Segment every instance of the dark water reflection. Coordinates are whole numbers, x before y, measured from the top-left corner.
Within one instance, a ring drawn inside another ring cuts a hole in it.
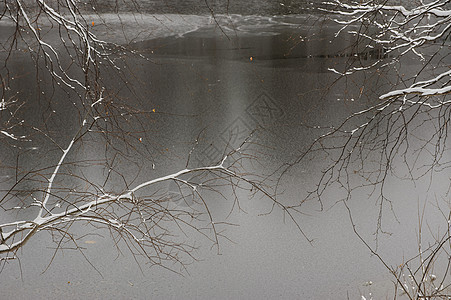
[[[226,1],[220,0],[201,1],[187,0],[180,0],[132,1],[120,1],[106,0],[94,3],[94,5],[85,4],[85,9],[90,10],[94,8],[96,11],[103,12],[119,11],[120,12],[129,12],[138,11],[147,13],[168,14],[209,14],[212,12],[219,14],[224,13],[250,15],[279,15],[308,13],[314,11],[317,5],[323,1],[315,0],[295,0],[282,0],[278,1],[270,0],[251,0],[247,1],[227,0]]]
[[[255,172],[269,173],[298,155],[321,131],[306,126],[329,126],[338,123],[351,112],[364,108],[377,99],[376,94],[386,88],[381,81],[370,81],[360,77],[353,78],[352,82],[340,82],[328,88],[337,78],[326,69],[346,63],[348,57],[339,53],[349,53],[350,40],[331,37],[336,28],[327,24],[309,29],[300,25],[306,18],[302,16],[286,25],[257,26],[247,31],[237,31],[228,38],[214,26],[204,27],[178,37],[168,36],[132,43],[130,48],[149,58],[149,61],[131,57],[126,59],[124,74],[132,74],[137,82],[130,81],[136,88],[133,94],[123,89],[125,83],[109,73],[102,74],[105,83],[114,86],[127,104],[147,112],[133,138],[142,140],[141,152],[145,159],[135,161],[142,169],[136,180],[164,175],[184,167],[189,152],[200,133],[202,137],[193,154],[191,166],[207,165],[218,160],[226,148],[239,144],[253,129],[260,128],[254,139],[262,165],[253,166]],[[247,194],[243,192],[243,209],[248,212],[233,214],[230,220],[241,225],[237,228],[229,228],[228,235],[238,244],[224,243],[221,257],[202,248],[200,257],[206,259],[189,266],[190,276],[182,277],[162,269],[145,267],[143,276],[128,256],[117,256],[110,242],[101,237],[95,245],[86,245],[88,255],[103,275],[103,279],[75,253],[67,251],[58,256],[48,272],[41,274],[51,252],[45,241],[32,240],[22,252],[23,283],[16,268],[5,269],[1,275],[2,295],[9,299],[20,298],[44,299],[48,296],[71,299],[88,298],[224,299],[299,298],[322,299],[332,298],[345,299],[348,293],[357,297],[364,281],[375,282],[374,290],[383,298],[390,287],[386,272],[353,235],[343,207],[329,204],[327,212],[317,213],[317,203],[306,205],[307,215],[299,219],[303,229],[315,239],[314,246],[309,245],[290,222],[284,223],[283,215],[277,211],[269,216],[258,216],[270,209],[270,203],[258,199],[246,200]],[[23,118],[38,127],[51,115],[48,129],[54,139],[64,145],[78,127],[80,120],[75,96],[58,89],[52,97],[58,102],[28,102]],[[20,151],[9,144],[2,145],[2,161],[12,165],[20,152],[19,166],[26,170],[54,164],[59,153],[53,144],[38,140]],[[387,223],[396,232],[384,250],[395,260],[416,245],[405,236],[415,234],[415,228],[405,224],[417,207],[404,205],[406,200],[416,195],[414,190],[396,194],[402,199],[397,205],[399,224],[392,220]],[[284,199],[298,199],[315,180],[322,162],[320,158],[301,166],[286,177]],[[34,71],[20,55],[12,63],[14,73],[26,75],[15,80],[11,89],[21,91],[20,97],[35,99],[37,90]],[[362,228],[371,234],[376,216],[367,194],[361,193],[355,203]],[[93,141],[77,148],[70,160],[100,160],[104,154],[105,144]],[[103,181],[107,170],[100,168],[80,167],[90,181]],[[1,168],[2,189],[14,180],[14,170]],[[45,180],[27,180],[22,193],[45,186]],[[212,198],[211,207],[227,215],[230,206]],[[121,167],[124,174],[133,176],[137,165],[125,163]],[[124,183],[113,182],[110,187],[118,192],[125,189]],[[255,13],[263,13],[267,7],[280,4],[267,1]],[[66,182],[62,177],[60,184],[72,185],[76,188],[82,183]],[[180,8],[187,1],[180,1],[167,7]],[[360,94],[362,85],[368,93]],[[332,204],[337,195],[330,194]],[[44,94],[54,91],[48,87]]]

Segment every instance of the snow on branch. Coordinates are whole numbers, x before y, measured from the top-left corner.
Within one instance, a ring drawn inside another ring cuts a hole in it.
[[[446,64],[446,58],[433,60],[440,52],[446,56],[446,48],[451,48],[449,43],[451,32],[451,12],[449,8],[450,0],[437,0],[426,3],[422,0],[417,4],[409,3],[410,7],[399,5],[390,5],[390,1],[379,2],[372,0],[362,3],[362,1],[352,1],[348,2],[337,0],[330,2],[324,2],[325,6],[322,10],[336,16],[333,20],[341,26],[336,35],[346,33],[360,37],[360,43],[365,40],[367,45],[377,45],[383,49],[384,58],[369,66],[348,66],[346,70],[342,71],[334,69],[329,70],[342,76],[347,76],[366,69],[388,67],[401,63],[401,60],[411,54],[416,55],[423,64],[409,81],[403,80],[403,88],[393,86],[393,90],[380,96],[380,100],[410,94],[425,97],[445,95],[449,94],[451,89],[449,64]],[[433,77],[427,80],[427,76]],[[421,82],[416,82],[421,78]]]
[[[440,75],[432,79],[415,83],[411,85],[411,87],[404,89],[397,90],[381,95],[379,99],[383,99],[395,97],[408,94],[417,94],[420,96],[424,96],[443,95],[451,93],[451,87],[450,83],[451,75],[451,70],[447,71],[440,74]],[[449,77],[447,82],[445,86],[441,88],[427,88],[427,87],[436,83],[441,79]]]
[[[167,175],[144,181],[119,193],[106,192],[101,186],[95,192],[89,191],[79,192],[80,198],[72,199],[70,195],[63,197],[57,196],[58,189],[54,184],[58,176],[64,175],[63,167],[67,162],[70,153],[88,125],[87,118],[99,119],[92,115],[93,111],[103,98],[102,93],[98,100],[94,101],[81,123],[80,129],[73,136],[66,147],[60,147],[61,154],[51,173],[48,177],[46,187],[43,191],[42,201],[35,198],[32,206],[38,206],[39,210],[33,218],[0,224],[0,261],[14,259],[19,249],[25,246],[32,237],[43,231],[49,231],[53,235],[57,232],[61,232],[61,239],[68,239],[75,243],[75,238],[67,228],[76,223],[87,224],[96,228],[103,228],[115,233],[112,237],[118,247],[118,240],[125,242],[134,255],[140,254],[149,259],[151,263],[161,265],[163,261],[179,262],[179,258],[173,256],[178,252],[190,256],[193,249],[188,243],[178,241],[174,236],[172,227],[178,228],[184,235],[186,229],[193,230],[208,239],[219,248],[219,239],[223,232],[217,228],[228,224],[215,221],[206,199],[199,193],[203,187],[222,196],[219,187],[244,188],[258,192],[273,200],[275,205],[279,205],[283,209],[287,209],[276,200],[261,181],[249,175],[239,173],[235,163],[244,157],[242,147],[248,142],[248,138],[238,147],[224,155],[219,163],[208,166],[191,168],[187,165],[184,169]],[[158,183],[173,181],[186,186],[199,201],[201,208],[178,207],[163,195],[157,195]],[[184,179],[189,174],[202,175],[205,182],[194,184]],[[64,204],[54,203],[55,198],[62,200]]]
[[[117,66],[109,55],[109,48],[121,46],[105,42],[94,34],[89,24],[79,9],[80,4],[72,0],[61,0],[53,1],[35,0],[31,1],[23,0],[5,1],[5,10],[0,16],[0,20],[11,22],[16,26],[16,32],[4,47],[12,49],[12,45],[19,42],[26,47],[26,51],[35,56],[35,60],[42,58],[48,71],[55,81],[73,90],[80,87],[83,91],[89,89],[89,84],[85,80],[86,76],[77,76],[68,71],[70,65],[66,66],[62,59],[58,43],[62,43],[72,59],[71,64],[77,64],[86,75],[99,64],[99,59],[104,60],[117,69]],[[58,39],[53,39],[52,35],[57,35]]]

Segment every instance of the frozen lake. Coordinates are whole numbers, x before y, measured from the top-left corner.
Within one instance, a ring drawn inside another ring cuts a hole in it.
[[[377,94],[387,91],[384,83],[357,76],[348,81],[335,82],[338,76],[327,69],[346,64],[353,39],[344,37],[333,38],[338,27],[318,16],[305,13],[312,7],[309,2],[289,1],[258,1],[259,6],[230,0],[229,15],[219,13],[215,20],[206,11],[201,15],[193,14],[199,10],[195,1],[148,1],[149,8],[143,7],[144,14],[133,16],[123,6],[121,18],[111,14],[91,15],[87,18],[99,38],[122,44],[139,56],[126,54],[119,63],[133,89],[127,90],[123,80],[108,70],[100,75],[105,85],[116,90],[123,104],[155,112],[142,119],[140,135],[144,160],[136,160],[141,169],[136,179],[161,176],[183,169],[194,141],[201,136],[191,158],[191,164],[196,167],[212,164],[229,148],[238,146],[253,130],[257,129],[249,150],[256,155],[258,164],[246,166],[250,171],[264,175],[270,174],[297,158],[323,130],[311,127],[325,127],[337,124],[351,113],[365,108],[377,101]],[[318,202],[306,202],[296,219],[304,232],[313,242],[309,243],[292,221],[276,208],[270,215],[272,203],[263,197],[250,198],[248,190],[238,191],[241,210],[233,208],[233,201],[213,195],[208,198],[210,208],[218,218],[239,225],[226,227],[226,237],[220,243],[220,256],[208,241],[198,238],[196,257],[200,259],[188,265],[182,276],[157,266],[141,265],[141,271],[127,251],[118,252],[106,233],[100,231],[79,240],[92,266],[78,252],[68,249],[57,253],[48,270],[54,247],[47,235],[34,237],[19,253],[20,260],[7,263],[0,274],[1,294],[5,299],[106,299],[360,299],[361,295],[378,299],[392,296],[393,291],[390,274],[354,234],[345,205],[336,202],[344,195],[328,190],[322,211]],[[396,265],[417,253],[418,211],[422,209],[424,200],[447,186],[448,182],[434,181],[428,191],[428,181],[418,181],[416,185],[409,181],[391,179],[387,184],[393,199],[393,211],[385,210],[384,226],[391,234],[378,234],[379,253],[391,264]],[[23,118],[33,124],[43,124],[42,118],[49,110],[54,112],[48,124],[52,136],[61,143],[76,130],[80,120],[63,90],[44,84],[41,93],[62,100],[43,105],[47,100],[26,102]],[[14,147],[7,143],[1,144],[0,162],[18,161],[21,170],[32,170],[55,164],[59,155],[53,143],[38,137],[25,148]],[[319,178],[325,157],[318,155],[290,170],[282,179],[280,201],[291,203],[306,196]],[[17,51],[10,59],[12,81],[10,89],[20,91],[17,97],[35,99],[38,92],[33,64],[25,53]],[[363,190],[356,193],[350,202],[358,228],[369,241],[374,242],[379,211],[374,197]],[[105,145],[94,140],[77,148],[76,159],[87,161],[101,159]],[[104,181],[105,171],[95,166],[83,169],[83,175],[93,181]],[[5,168],[0,173],[2,194],[9,189],[15,172]],[[434,217],[438,211],[428,203],[425,216],[433,230],[443,221]],[[3,23],[0,27],[0,37],[3,41],[13,29]],[[136,170],[124,163],[123,175],[133,177]],[[39,189],[38,183],[30,179],[24,190]],[[4,220],[16,217],[15,213],[1,211],[0,216]],[[224,2],[215,1],[212,5],[225,11]],[[109,11],[108,5],[98,6],[98,12]],[[55,31],[46,33],[56,39]],[[428,131],[416,133],[427,136]],[[411,60],[412,67],[419,62]],[[166,190],[174,192],[169,184]],[[82,226],[75,231],[84,232]]]

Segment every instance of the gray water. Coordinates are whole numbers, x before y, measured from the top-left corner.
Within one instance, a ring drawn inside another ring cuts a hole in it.
[[[191,166],[207,165],[216,162],[228,147],[235,146],[253,130],[259,128],[253,141],[260,164],[253,165],[253,172],[267,174],[297,157],[322,131],[310,126],[328,126],[339,123],[344,117],[377,101],[376,95],[386,90],[385,82],[369,81],[361,77],[352,77],[352,83],[339,82],[328,88],[337,77],[327,69],[345,63],[350,54],[348,47],[353,40],[344,37],[332,38],[337,28],[310,15],[285,16],[283,1],[260,1],[253,6],[230,0],[229,11],[238,15],[219,15],[227,36],[219,29],[208,15],[192,15],[198,2],[179,1],[147,2],[155,14],[140,16],[138,20],[125,16],[121,21],[131,33],[143,24],[145,33],[131,43],[129,49],[138,52],[149,60],[129,56],[126,61],[124,74],[133,74],[134,93],[124,90],[122,81],[107,72],[103,76],[104,83],[118,89],[125,103],[154,113],[143,116],[143,135],[137,134],[133,138],[142,138],[143,160],[135,158],[142,168],[135,182],[168,174],[185,166],[188,153],[200,134],[201,138],[192,155]],[[243,211],[235,211],[227,220],[240,226],[227,227],[227,235],[233,242],[222,240],[219,256],[206,241],[199,239],[199,260],[188,266],[184,277],[162,268],[142,265],[142,273],[129,255],[118,253],[107,236],[88,236],[81,241],[91,262],[101,272],[102,277],[75,251],[65,250],[58,254],[48,270],[43,273],[53,252],[47,237],[32,239],[20,253],[21,260],[7,264],[0,275],[2,295],[6,299],[81,299],[263,299],[359,299],[372,293],[377,299],[392,295],[391,278],[388,272],[354,235],[344,206],[334,203],[340,196],[330,190],[324,212],[316,202],[306,203],[298,220],[303,230],[315,242],[309,243],[279,209],[268,215],[261,215],[271,210],[271,202],[262,198],[249,199],[247,191],[239,192]],[[409,182],[393,180],[387,184],[394,191],[396,218],[389,213],[385,224],[393,234],[380,236],[380,251],[390,264],[400,264],[404,257],[415,255],[418,202],[426,192],[421,182],[415,187]],[[74,100],[58,89],[52,97],[61,100],[48,104],[42,95],[42,102],[28,102],[22,117],[32,124],[43,124],[43,116],[51,115],[47,128],[58,143],[64,144],[79,124],[76,107],[68,105]],[[53,144],[38,137],[21,149],[5,142],[1,147],[2,161],[7,164],[18,159],[21,169],[28,170],[54,164],[59,154]],[[293,169],[284,177],[282,201],[289,203],[301,198],[316,183],[324,157],[316,157]],[[26,55],[17,53],[10,62],[13,77],[12,90],[20,90],[19,97],[36,99],[36,82],[33,69]],[[357,224],[367,238],[372,241],[378,213],[374,199],[364,191],[355,195],[350,205],[355,213]],[[105,143],[94,141],[75,150],[72,160],[97,159],[104,153]],[[105,15],[110,25],[95,27],[96,33],[112,41],[125,42],[113,16]],[[219,218],[227,216],[233,203],[218,197],[211,197],[208,204]],[[105,169],[79,167],[90,181],[103,181]],[[14,170],[2,168],[2,190],[8,189],[14,177]],[[121,167],[125,175],[134,176],[135,166],[124,163]],[[30,180],[22,190],[35,189],[41,182]],[[43,96],[54,90],[44,84]],[[358,97],[362,85],[370,92]],[[121,191],[125,187],[116,183],[110,187]],[[17,217],[2,212],[2,220]],[[429,218],[431,229],[438,225]],[[427,212],[433,215],[437,212],[431,207]],[[181,11],[185,16],[172,15]],[[295,9],[300,2],[290,5]],[[435,185],[432,191],[440,191]]]
[[[83,7],[87,10],[93,9],[100,12],[110,12],[114,11],[125,12],[133,12],[138,10],[140,12],[158,14],[185,14],[190,15],[209,14],[213,12],[215,14],[222,14],[227,13],[231,14],[254,15],[281,15],[307,13],[316,10],[318,6],[322,1],[314,0],[307,1],[303,0],[284,0],[280,1],[268,0],[252,0],[248,1],[226,0],[201,1],[191,0],[174,0],[140,1],[116,1],[108,0],[106,1],[100,1],[92,5],[87,4]]]

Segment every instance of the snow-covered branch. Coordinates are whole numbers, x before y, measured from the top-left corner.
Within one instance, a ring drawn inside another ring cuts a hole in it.
[[[56,184],[58,177],[70,176],[73,180],[81,179],[70,171],[64,170],[73,163],[70,158],[75,147],[83,135],[90,133],[93,126],[101,120],[96,109],[105,99],[102,91],[97,100],[93,100],[80,123],[80,127],[65,147],[58,146],[60,153],[58,160],[48,176],[45,176],[45,187],[42,191],[42,200],[29,196],[35,200],[30,206],[40,207],[34,218],[0,224],[0,262],[17,258],[17,251],[25,246],[27,242],[37,234],[47,231],[53,235],[61,232],[60,240],[67,238],[72,241],[77,240],[69,228],[75,223],[82,223],[98,229],[109,231],[117,246],[122,240],[134,255],[143,255],[153,264],[161,264],[165,261],[178,262],[184,267],[177,253],[189,256],[194,248],[187,242],[181,242],[174,237],[177,230],[184,234],[186,230],[191,230],[210,240],[213,244],[219,247],[219,240],[225,223],[217,222],[206,200],[200,191],[206,189],[222,195],[222,188],[244,188],[258,192],[271,199],[282,209],[287,209],[277,201],[258,178],[238,172],[237,164],[244,156],[242,147],[248,143],[247,138],[240,146],[226,154],[217,164],[201,167],[188,167],[167,175],[143,181],[119,193],[109,192],[103,187],[82,178],[87,185],[94,187],[95,191],[89,189],[75,193],[70,188],[66,188],[66,194],[62,196]],[[176,182],[191,190],[191,197],[196,200],[202,207],[180,207],[164,194],[160,194],[158,185],[170,181]],[[185,179],[190,174],[204,178],[203,182],[193,183]]]
[[[449,95],[451,87],[451,79],[449,71],[449,55],[451,27],[451,13],[449,0],[424,1],[409,3],[405,6],[397,5],[391,5],[389,1],[353,1],[348,2],[338,0],[331,2],[326,2],[323,10],[332,15],[333,20],[342,27],[336,34],[346,33],[359,37],[360,43],[357,47],[378,47],[384,50],[384,58],[375,63],[359,67],[349,66],[344,71],[332,69],[334,72],[346,76],[370,67],[376,69],[391,68],[398,63],[403,69],[410,54],[418,58],[423,63],[409,80],[403,79],[403,87],[393,86],[393,90],[383,94],[380,98],[384,99],[388,97],[399,97],[408,94],[415,94],[422,97]]]
[[[104,218],[99,218],[99,214],[95,217],[90,214],[96,212],[106,205],[113,203],[121,203],[125,201],[134,201],[136,198],[135,193],[142,189],[164,181],[175,180],[182,176],[190,173],[203,172],[218,172],[225,175],[237,178],[241,178],[241,176],[223,166],[223,162],[220,164],[212,166],[181,170],[175,173],[144,182],[129,190],[117,195],[107,193],[93,197],[93,199],[81,205],[76,205],[72,208],[66,209],[58,213],[49,213],[45,216],[43,216],[47,210],[41,209],[38,215],[35,219],[28,221],[18,221],[11,223],[0,224],[3,233],[2,238],[3,242],[0,246],[0,254],[14,251],[20,247],[22,247],[31,236],[40,231],[49,228],[61,222],[84,221],[94,221],[113,226],[120,227],[118,221]],[[58,170],[71,147],[68,147],[63,153],[59,162],[49,181],[46,197],[42,205],[44,207],[51,193],[52,183],[58,173]],[[15,236],[19,237],[13,242],[9,243],[8,240],[14,240]],[[29,231],[23,237],[22,232],[25,231]],[[127,227],[127,223],[120,223]],[[8,231],[5,230],[12,227],[14,228]],[[152,223],[152,218],[147,221]],[[148,201],[153,202],[150,198]],[[165,209],[161,206],[160,209]]]
[[[343,196],[337,202],[347,203],[355,194],[362,195],[362,191],[377,203],[379,214],[375,228],[376,237],[383,232],[383,219],[387,211],[393,211],[392,191],[387,188],[392,180],[408,180],[415,182],[436,176],[442,171],[449,172],[449,129],[451,102],[450,98],[451,90],[450,50],[451,20],[450,0],[416,1],[406,1],[404,6],[398,5],[401,1],[347,1],[338,0],[322,3],[327,18],[334,20],[338,27],[335,32],[336,36],[345,34],[350,46],[336,56],[328,70],[336,75],[343,85],[328,87],[329,95],[347,95],[357,108],[336,124],[321,126],[312,123],[313,128],[323,131],[318,138],[283,170],[281,178],[293,167],[312,158],[324,155],[325,162],[315,186],[301,201],[318,200],[321,210],[326,196],[332,191],[334,195],[341,191]]]

